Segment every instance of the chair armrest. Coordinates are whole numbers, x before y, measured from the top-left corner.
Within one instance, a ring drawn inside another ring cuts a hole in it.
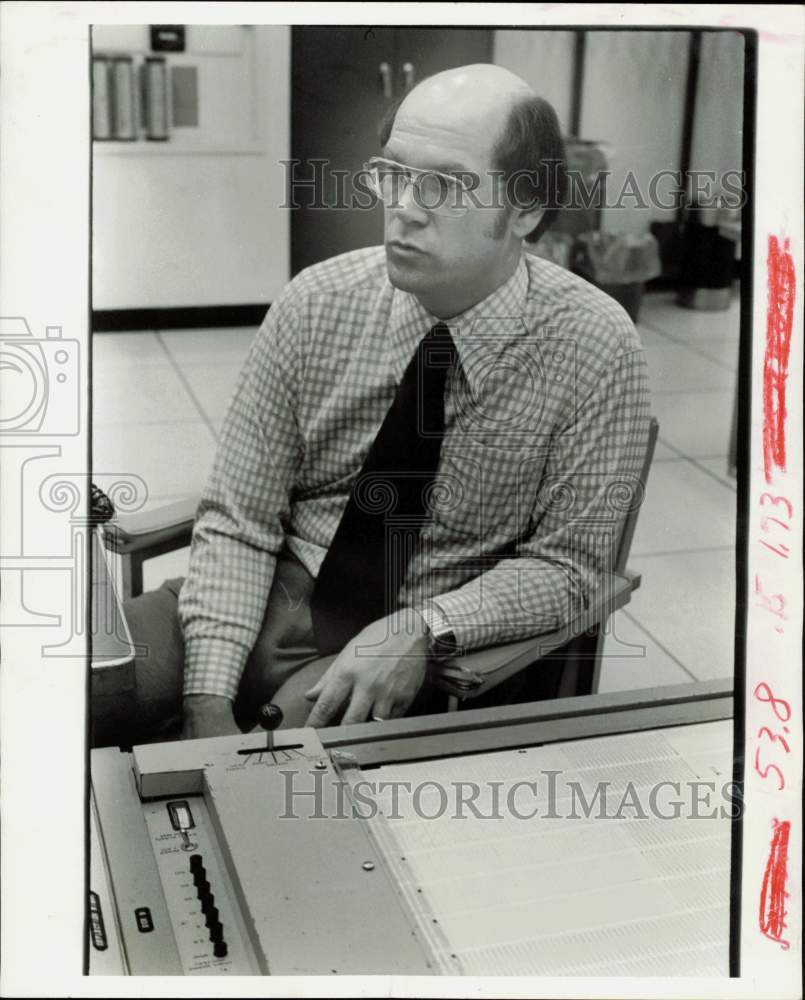
[[[607,620],[612,613],[629,602],[633,589],[639,586],[640,575],[628,572],[624,574],[610,574],[592,596],[587,609],[565,626],[557,630],[512,643],[488,647],[446,660],[434,666],[432,679],[437,686],[453,694],[477,696],[537,660],[545,658],[568,642]]]
[[[197,496],[191,496],[175,502],[137,513],[120,515],[104,525],[104,540],[106,547],[123,554],[155,549],[179,548],[190,543],[198,500]]]

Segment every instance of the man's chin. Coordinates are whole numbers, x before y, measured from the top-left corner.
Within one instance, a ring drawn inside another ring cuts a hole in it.
[[[433,273],[427,274],[421,263],[417,264],[410,262],[401,262],[394,260],[387,250],[386,256],[387,270],[390,283],[399,290],[414,292],[425,290],[432,282],[434,277]]]

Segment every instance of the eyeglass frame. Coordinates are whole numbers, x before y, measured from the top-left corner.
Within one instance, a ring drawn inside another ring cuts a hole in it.
[[[398,197],[402,196],[410,185],[413,190],[417,205],[425,211],[444,214],[455,218],[464,216],[470,207],[466,205],[457,205],[445,207],[443,203],[435,206],[424,205],[420,199],[420,179],[423,175],[438,177],[448,182],[451,187],[465,194],[475,189],[465,181],[456,176],[432,169],[420,168],[413,167],[384,157],[371,157],[364,165],[363,169],[373,178],[372,185],[375,194],[385,207],[399,206],[399,200],[392,200],[389,204],[385,201],[379,189],[379,184],[376,179],[377,165],[387,165],[401,169],[404,173],[405,185]]]

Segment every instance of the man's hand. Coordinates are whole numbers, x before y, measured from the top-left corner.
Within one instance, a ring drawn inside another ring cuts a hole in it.
[[[428,644],[426,627],[421,616],[411,609],[402,609],[387,617],[373,622],[359,633],[340,653],[315,686],[304,695],[315,703],[306,724],[316,728],[327,726],[347,706],[340,724],[349,724],[363,722],[374,716],[384,720],[404,715],[419,691],[426,676]]]
[[[181,739],[193,739],[229,735],[239,735],[241,732],[234,719],[232,702],[227,698],[221,696],[200,694],[186,696],[183,701],[184,721]]]

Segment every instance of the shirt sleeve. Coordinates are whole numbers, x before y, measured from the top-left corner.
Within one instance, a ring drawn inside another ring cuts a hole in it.
[[[459,648],[469,649],[515,641],[558,629],[584,610],[604,574],[612,570],[617,542],[629,509],[642,501],[644,486],[639,480],[648,440],[649,406],[645,360],[639,348],[618,354],[577,407],[574,419],[555,436],[541,483],[534,499],[530,534],[519,542],[513,555],[494,560],[474,578],[453,591],[433,597],[432,602],[449,622]]]
[[[224,422],[212,472],[200,500],[193,532],[189,571],[179,598],[179,617],[185,640],[185,669],[184,694],[217,694],[234,700],[246,660],[258,637],[289,512],[291,490],[301,458],[302,445],[296,416],[301,326],[288,290],[270,309],[256,337],[240,375]]]

